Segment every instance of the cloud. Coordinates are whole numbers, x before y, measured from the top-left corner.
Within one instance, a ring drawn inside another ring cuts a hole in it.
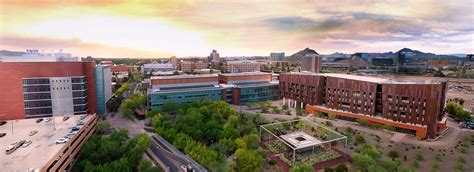
[[[28,37],[12,35],[8,35],[6,36],[0,36],[0,49],[7,49],[12,50],[23,51],[28,48],[29,49],[34,49],[43,50],[47,52],[52,51],[57,51],[61,49],[76,56],[84,57],[88,56],[103,57],[128,57],[147,58],[168,57],[172,55],[172,53],[166,52],[157,52],[142,50],[133,49],[125,47],[121,47],[111,46],[101,44],[93,43],[88,43],[84,42],[79,39],[75,38],[71,39],[58,39],[39,37]]]

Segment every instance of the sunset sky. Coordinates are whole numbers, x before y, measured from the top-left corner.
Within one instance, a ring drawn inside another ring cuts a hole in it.
[[[113,0],[95,1],[82,1],[0,0],[0,49],[23,51],[28,48],[48,51],[62,49],[77,56],[112,57],[133,57],[206,56],[215,48],[222,56],[267,55],[271,52],[285,52],[288,56],[299,50],[309,47],[323,54],[338,52],[350,53],[359,52],[377,52],[394,51],[406,47],[423,51],[443,54],[452,53],[474,53],[474,0],[468,0],[336,0],[321,0],[313,1],[307,0],[269,1],[265,0],[197,1],[190,0],[184,1],[117,1]]]

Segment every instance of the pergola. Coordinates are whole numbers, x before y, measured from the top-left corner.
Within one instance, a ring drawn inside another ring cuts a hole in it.
[[[312,151],[314,152],[315,147],[327,145],[331,148],[331,143],[340,141],[344,143],[344,156],[348,155],[347,154],[347,137],[325,126],[311,121],[304,118],[295,120],[273,123],[262,125],[261,124],[260,129],[261,141],[263,137],[262,132],[270,133],[270,137],[276,138],[287,146],[292,149],[292,159],[291,163],[295,165],[296,154],[298,153]],[[290,129],[283,129],[282,126],[284,125],[288,126],[290,124]]]

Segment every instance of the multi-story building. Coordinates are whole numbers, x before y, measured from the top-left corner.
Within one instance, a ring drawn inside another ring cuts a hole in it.
[[[175,67],[177,67],[178,63],[178,60],[176,56],[173,56],[169,58],[169,63],[173,65]]]
[[[148,91],[148,95],[149,103],[152,108],[160,108],[167,103],[171,102],[180,104],[183,103],[187,103],[203,99],[215,101],[221,100],[222,94],[221,88],[218,82],[218,74],[210,74],[208,75],[187,75],[167,76],[151,77]]]
[[[188,72],[190,73],[195,72],[195,70],[207,69],[208,67],[208,63],[201,61],[194,62],[190,61],[182,61],[180,64],[180,70],[184,72]]]
[[[319,55],[315,54],[311,54],[311,55],[304,56],[302,60],[301,67],[301,71],[307,71],[317,73],[319,73],[321,69],[322,63],[322,59]]]
[[[259,102],[269,100],[276,100],[279,98],[278,91],[278,82],[272,82],[272,73],[252,72],[247,73],[243,73],[219,74],[219,82],[223,88],[223,95],[222,99],[229,103],[237,105],[244,105],[250,103]]]
[[[274,100],[278,99],[278,82],[272,81],[272,74],[268,73],[253,72],[253,73],[218,74],[196,75],[183,75],[160,77],[151,77],[148,92],[149,105],[150,104],[152,108],[160,108],[167,103],[173,102],[178,104],[183,103],[188,103],[193,101],[206,100],[217,101],[222,100],[236,105],[269,100]]]
[[[257,61],[243,60],[241,61],[228,61],[225,63],[226,69],[227,72],[231,73],[250,72],[255,72],[260,71],[260,65]]]
[[[281,52],[277,53],[274,52],[270,53],[270,60],[273,61],[284,61],[285,57],[285,53],[283,52]]]
[[[216,50],[212,50],[212,51],[208,57],[208,62],[218,62],[220,61],[220,57],[219,52],[218,54]]]
[[[358,76],[338,74],[293,73],[280,74],[280,96],[288,100],[292,106],[301,106],[306,105],[306,112],[311,113],[319,113],[336,115],[338,118],[355,121],[357,119],[364,119],[371,123],[378,123],[384,125],[390,125],[395,127],[397,131],[412,134],[419,138],[434,138],[436,134],[446,128],[446,119],[443,111],[445,104],[447,84],[443,81],[398,81],[386,79]]]
[[[24,119],[7,121],[8,126],[0,126],[0,133],[7,133],[2,139],[0,146],[3,151],[11,144],[23,140],[32,140],[31,144],[26,147],[19,147],[11,152],[7,153],[3,152],[0,154],[0,162],[2,162],[2,171],[39,171],[43,172],[62,171],[71,171],[73,164],[78,158],[80,150],[95,131],[97,120],[97,115],[72,115],[68,120],[64,121],[62,117],[53,117],[38,124],[35,119]],[[68,135],[72,127],[80,127],[69,139],[63,143],[56,143],[57,140]],[[27,136],[31,131],[37,131],[35,135]],[[11,128],[9,123],[12,123]]]
[[[106,111],[106,104],[112,97],[112,93],[111,66],[109,65],[96,65],[95,70],[95,82],[96,98],[97,106],[96,106],[98,115],[105,115]]]
[[[0,85],[0,102],[0,119],[5,120],[39,117],[91,113],[96,113],[96,95],[95,62],[0,62],[0,75],[1,79],[4,83]]]

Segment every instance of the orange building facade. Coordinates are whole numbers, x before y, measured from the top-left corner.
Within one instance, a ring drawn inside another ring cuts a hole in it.
[[[416,82],[412,81],[408,82],[348,75],[332,74],[292,74],[281,74],[280,79],[279,88],[281,97],[294,100],[305,104],[306,112],[313,113],[333,114],[342,119],[354,121],[357,119],[364,119],[371,123],[378,123],[384,125],[390,125],[395,127],[397,131],[411,134],[419,138],[433,138],[441,131],[446,128],[446,121],[444,115],[444,110],[447,84],[443,81],[432,81],[434,82],[422,81]]]

